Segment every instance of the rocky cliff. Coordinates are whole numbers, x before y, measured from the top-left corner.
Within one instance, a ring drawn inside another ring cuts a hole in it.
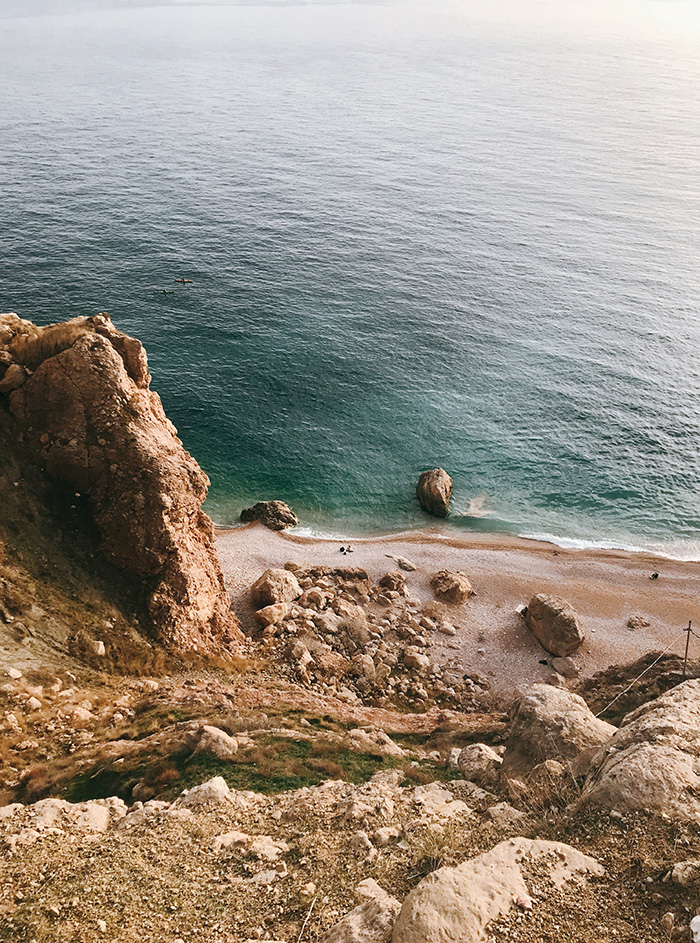
[[[116,330],[107,315],[78,318],[41,328],[12,314],[0,315],[0,408],[12,446],[31,458],[47,479],[73,489],[77,500],[86,501],[100,536],[100,549],[142,595],[157,639],[170,649],[192,653],[224,654],[235,649],[243,637],[232,613],[215,550],[212,521],[200,510],[210,482],[198,464],[185,450],[156,393],[151,390],[146,354],[140,342]]]

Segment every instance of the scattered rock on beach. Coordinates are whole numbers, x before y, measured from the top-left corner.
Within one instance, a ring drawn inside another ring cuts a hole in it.
[[[299,521],[298,517],[286,503],[278,500],[257,502],[253,507],[242,510],[239,519],[244,522],[258,521],[270,529],[278,531],[297,525]]]
[[[430,584],[436,597],[452,604],[461,604],[474,593],[468,578],[462,572],[453,572],[446,570],[440,570],[431,580]]]
[[[579,676],[579,669],[571,657],[567,656],[565,657],[554,657],[551,664],[555,672],[567,679],[573,679]]]
[[[293,573],[285,569],[268,569],[262,575],[252,586],[251,590],[254,606],[259,609],[280,603],[293,601],[302,595],[302,589]]]
[[[649,627],[650,626],[650,622],[642,616],[632,616],[626,621],[626,626],[632,630],[636,630]]]
[[[537,594],[530,600],[525,615],[526,625],[549,654],[561,657],[569,656],[579,649],[585,639],[577,614],[571,605],[559,597]]]
[[[431,514],[445,518],[449,512],[449,506],[452,493],[453,481],[444,469],[438,468],[421,473],[416,492],[420,505]]]
[[[413,572],[416,570],[416,566],[410,561],[404,557],[397,557],[396,562],[399,568],[407,572]]]
[[[400,571],[396,570],[387,573],[380,579],[379,584],[382,587],[397,592],[402,595],[405,595],[406,589],[406,580],[404,575]]]
[[[258,610],[255,614],[255,618],[258,623],[264,627],[275,624],[282,621],[288,615],[291,610],[291,603],[287,602],[281,602],[270,605]]]

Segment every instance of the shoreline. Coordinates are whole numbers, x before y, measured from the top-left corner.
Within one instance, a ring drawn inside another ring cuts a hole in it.
[[[288,560],[315,565],[366,567],[374,581],[396,566],[394,557],[405,556],[417,566],[415,572],[406,573],[409,594],[425,604],[433,598],[429,579],[440,569],[463,570],[469,577],[477,595],[462,606],[448,607],[457,631],[456,637],[435,636],[430,650],[435,660],[485,675],[498,695],[513,694],[517,688],[546,680],[552,669],[540,661],[551,660],[524,625],[516,610],[538,592],[562,596],[578,610],[587,638],[575,659],[584,678],[612,665],[629,663],[650,651],[661,651],[670,646],[675,655],[683,653],[685,627],[689,620],[700,624],[700,562],[670,559],[653,553],[606,549],[565,549],[544,541],[483,532],[446,536],[421,532],[349,540],[354,551],[351,555],[339,553],[340,540],[271,531],[256,523],[216,530],[217,550],[236,611],[249,629],[254,623],[248,588],[267,567],[283,566]],[[626,623],[633,616],[650,624],[633,629]],[[690,643],[692,659],[700,656],[700,643]],[[651,572],[660,572],[657,580],[650,579]]]
[[[538,550],[561,553],[645,558],[649,562],[688,564],[700,566],[700,559],[680,557],[659,550],[627,546],[605,546],[577,539],[518,535],[506,532],[484,531],[469,531],[463,534],[458,531],[439,531],[426,528],[363,535],[341,534],[307,531],[302,527],[294,527],[277,533],[285,539],[300,545],[319,543],[336,544],[340,543],[357,544],[391,543],[395,542],[418,543],[433,542],[452,547],[469,547],[473,544],[485,549],[502,549],[508,547],[525,550]],[[216,537],[239,532],[255,526],[256,522],[229,524],[214,523]]]
[[[307,526],[299,525],[284,532],[287,536],[305,540],[317,540],[331,542],[362,542],[399,539],[408,540],[427,537],[431,540],[442,541],[478,542],[491,540],[495,543],[514,541],[527,545],[542,545],[562,551],[581,552],[609,552],[648,556],[659,560],[687,563],[700,563],[700,547],[694,556],[683,556],[659,548],[663,546],[674,547],[674,543],[646,547],[603,540],[599,542],[581,538],[558,537],[550,534],[517,534],[507,531],[461,529],[450,525],[441,529],[439,523],[427,521],[424,527],[372,533],[353,533],[316,530]],[[248,525],[241,522],[222,524],[213,521],[216,533],[234,532]]]

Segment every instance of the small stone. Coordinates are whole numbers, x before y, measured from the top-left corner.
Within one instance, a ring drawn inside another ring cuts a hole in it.
[[[430,666],[430,657],[420,652],[416,648],[408,646],[404,658],[404,663],[405,667],[421,671],[427,670]]]
[[[295,576],[288,570],[271,568],[265,571],[252,587],[251,592],[255,608],[259,609],[282,602],[290,602],[296,599],[302,594],[302,590]]]
[[[0,383],[0,393],[8,393],[18,388],[25,382],[29,375],[26,369],[22,366],[12,362],[8,367]]]
[[[646,619],[640,616],[633,616],[628,619],[626,623],[627,627],[633,630],[637,630],[648,627],[650,626],[650,622]]]
[[[99,657],[105,656],[106,652],[105,646],[103,640],[92,640],[91,645],[92,649],[95,655]]]
[[[666,932],[670,934],[674,927],[675,923],[675,915],[671,912],[666,912],[661,919],[661,925]]]
[[[411,561],[404,557],[397,557],[396,562],[399,568],[407,572],[412,572],[416,570],[416,566]]]
[[[356,857],[366,861],[373,860],[377,855],[377,851],[370,840],[366,832],[362,831],[358,831],[353,837],[350,844],[351,850]]]
[[[42,702],[37,698],[32,696],[27,701],[27,708],[32,711],[36,711],[40,710],[42,706]]]
[[[6,674],[11,680],[18,680],[22,678],[22,672],[15,668],[11,667],[7,669]]]
[[[227,805],[233,801],[233,795],[223,777],[215,777],[208,781],[183,792],[174,803],[178,807],[189,808],[199,806],[206,806]]]
[[[307,903],[311,901],[316,895],[317,890],[315,882],[309,882],[302,886],[299,891],[299,896],[301,900]]]
[[[374,842],[378,847],[385,847],[392,843],[392,841],[398,840],[401,834],[398,828],[391,826],[385,826],[376,830],[373,836]]]
[[[209,725],[203,725],[200,730],[198,741],[194,751],[195,754],[204,753],[211,753],[220,759],[225,761],[233,758],[237,752],[238,748],[238,744],[236,740],[217,727]]]
[[[467,746],[460,752],[457,761],[458,768],[466,780],[473,782],[482,787],[488,787],[496,785],[499,781],[502,759],[490,746],[480,743],[475,743]]]
[[[255,614],[255,618],[258,623],[264,627],[278,623],[284,620],[291,610],[291,603],[287,602],[282,602],[267,606],[259,610]]]
[[[573,660],[569,655],[564,657],[553,657],[551,663],[554,670],[560,675],[568,679],[573,679],[579,676],[579,669]]]
[[[673,868],[671,878],[673,882],[681,886],[686,887],[700,883],[700,860],[695,859],[691,859],[675,864]]]
[[[97,921],[97,928],[99,932],[103,934],[107,932],[107,924],[102,918]]]

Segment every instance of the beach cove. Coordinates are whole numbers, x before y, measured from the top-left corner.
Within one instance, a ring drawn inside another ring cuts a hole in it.
[[[305,566],[354,566],[366,568],[373,581],[396,567],[396,557],[406,557],[417,569],[405,574],[408,593],[425,603],[434,598],[429,581],[441,568],[465,572],[477,594],[461,606],[450,607],[450,616],[458,632],[453,638],[436,633],[430,652],[435,661],[484,674],[495,693],[512,697],[516,689],[548,680],[551,659],[528,630],[518,612],[536,592],[564,597],[578,611],[587,639],[574,657],[584,679],[615,664],[626,664],[651,651],[668,651],[682,656],[688,620],[700,625],[700,563],[667,559],[652,554],[610,550],[572,550],[515,537],[473,534],[466,538],[437,536],[429,531],[351,540],[352,555],[340,553],[344,541],[274,532],[256,523],[217,531],[217,549],[234,608],[247,628],[254,626],[249,588],[267,568],[283,567],[289,560]],[[631,629],[626,623],[634,617],[650,623]],[[690,655],[695,656],[700,643],[691,638]],[[649,578],[658,571],[658,579]]]

